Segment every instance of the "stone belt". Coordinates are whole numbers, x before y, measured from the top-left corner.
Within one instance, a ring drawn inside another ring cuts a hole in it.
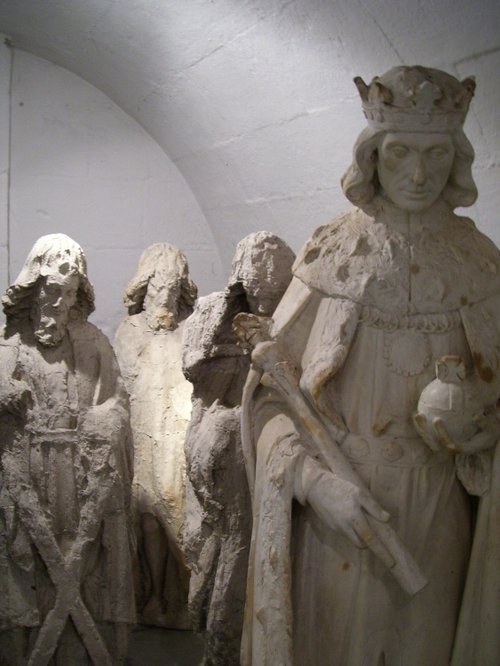
[[[395,437],[374,437],[360,435],[349,432],[340,446],[344,454],[352,463],[375,464],[403,467],[429,467],[440,466],[450,462],[451,456],[449,452],[445,450],[434,452],[418,437],[413,438]]]

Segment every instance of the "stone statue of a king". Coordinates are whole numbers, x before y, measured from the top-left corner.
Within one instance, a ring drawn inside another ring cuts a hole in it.
[[[257,666],[313,664],[317,666],[446,666],[485,666],[500,663],[499,615],[500,466],[498,400],[500,393],[500,269],[498,249],[467,218],[454,214],[454,207],[471,205],[478,195],[470,172],[474,151],[461,129],[475,88],[473,78],[462,81],[435,69],[400,66],[367,84],[356,79],[368,125],[355,144],[352,163],[342,179],[343,192],[356,207],[315,232],[294,263],[294,279],[275,313],[270,335],[264,329],[255,347],[244,407],[243,442],[252,494],[254,516],[242,664]]]
[[[7,322],[0,346],[0,662],[14,666],[55,664],[61,666],[88,664],[103,666],[124,663],[129,629],[135,620],[128,516],[132,467],[127,396],[109,340],[86,319],[94,307],[94,292],[87,278],[86,261],[80,245],[61,233],[41,237],[33,247],[16,281],[6,291],[2,300]]]

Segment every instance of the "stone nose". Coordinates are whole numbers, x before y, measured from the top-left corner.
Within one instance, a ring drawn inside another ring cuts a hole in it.
[[[426,182],[427,178],[427,173],[424,161],[421,155],[417,155],[412,176],[412,182],[417,185],[422,185]]]

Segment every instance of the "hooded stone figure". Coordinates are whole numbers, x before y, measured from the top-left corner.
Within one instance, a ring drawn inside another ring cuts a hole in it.
[[[167,243],[157,243],[147,248],[141,255],[136,274],[126,288],[124,300],[129,313],[119,326],[115,339],[115,349],[130,397],[135,466],[133,486],[133,506],[138,545],[138,565],[136,573],[136,585],[139,619],[142,623],[179,629],[188,628],[187,603],[189,574],[181,549],[181,533],[183,518],[185,471],[184,440],[191,412],[191,386],[182,373],[181,356],[181,342],[185,319],[191,313],[198,291],[190,277],[186,257],[175,247]]]
[[[16,281],[6,291],[2,301],[7,321],[0,345],[0,604],[0,662],[11,664],[122,664],[125,656],[129,629],[135,621],[131,559],[132,545],[129,533],[129,511],[132,464],[127,396],[109,340],[86,319],[94,307],[94,292],[87,278],[86,259],[80,246],[62,233],[41,237],[33,247]]]
[[[297,257],[290,286],[273,317],[269,336],[264,332],[255,348],[243,410],[244,448],[253,501],[253,532],[249,569],[242,665],[311,664],[318,666],[423,666],[482,666],[500,663],[499,618],[499,554],[500,462],[497,402],[500,395],[500,270],[498,249],[467,218],[457,216],[452,209],[473,204],[477,193],[471,175],[473,151],[461,128],[475,87],[471,78],[461,82],[441,71],[419,67],[396,67],[367,85],[356,78],[368,124],[354,147],[353,163],[341,180],[345,194],[357,206],[316,231]],[[441,418],[415,414],[421,393],[434,378],[435,364],[441,357],[455,358],[466,367],[468,385],[482,407],[468,436],[454,441]]]
[[[192,571],[189,595],[189,610],[196,629],[205,631],[205,665],[210,666],[238,666],[251,524],[250,500],[241,447],[240,422],[240,408],[243,387],[249,368],[249,352],[237,343],[232,327],[235,316],[246,312],[269,318],[289,283],[294,254],[283,240],[266,231],[249,234],[237,244],[227,288],[199,299],[193,315],[187,320],[183,343],[183,363],[185,374],[193,385],[193,413],[185,444],[188,476],[184,533],[185,548]]]

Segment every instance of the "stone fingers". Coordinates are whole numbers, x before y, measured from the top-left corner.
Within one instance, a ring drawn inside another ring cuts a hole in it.
[[[430,427],[426,417],[424,414],[417,413],[413,415],[413,421],[415,428],[420,436],[429,447],[432,451],[439,451],[441,447],[437,441]]]
[[[433,426],[439,441],[442,445],[445,448],[452,453],[460,452],[460,448],[451,438],[444,424],[441,419],[435,418],[433,421]]]
[[[375,519],[365,515],[361,510],[359,515],[352,520],[353,530],[356,536],[356,540],[352,540],[354,544],[361,548],[368,548],[390,569],[394,564],[394,560],[383,543],[377,535],[373,527],[373,523]]]

